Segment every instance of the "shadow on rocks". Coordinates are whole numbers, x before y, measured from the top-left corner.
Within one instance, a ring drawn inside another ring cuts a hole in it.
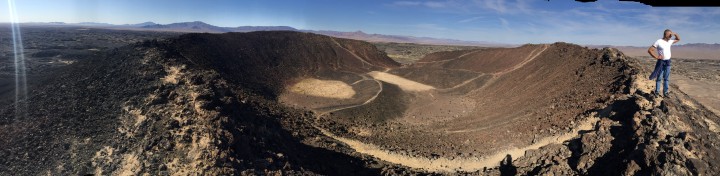
[[[517,175],[517,167],[513,165],[511,155],[508,154],[500,163],[500,167],[499,168],[501,175],[502,176],[512,176]]]

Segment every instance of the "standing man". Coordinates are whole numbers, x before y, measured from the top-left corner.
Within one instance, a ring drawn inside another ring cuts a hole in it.
[[[667,96],[669,89],[669,80],[671,65],[671,45],[680,41],[680,39],[677,33],[673,33],[670,29],[666,29],[663,33],[662,39],[658,39],[650,48],[649,46],[648,52],[653,58],[657,59],[656,65],[654,70],[650,76],[650,79],[656,79],[656,89],[654,93],[656,96],[660,96],[659,92],[660,92],[661,81],[663,81],[663,92],[662,96]],[[673,35],[676,36],[674,40],[670,39]]]

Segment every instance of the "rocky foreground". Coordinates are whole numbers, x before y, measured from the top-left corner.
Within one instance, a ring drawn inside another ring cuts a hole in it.
[[[481,173],[489,175],[502,174],[517,175],[718,175],[720,163],[718,116],[709,111],[690,97],[679,91],[672,91],[668,97],[655,97],[651,93],[654,88],[654,81],[647,80],[647,70],[642,70],[639,65],[611,48],[607,59],[627,62],[631,69],[626,73],[632,76],[632,81],[628,82],[629,90],[626,95],[616,97],[613,104],[597,112],[592,112],[588,115],[600,118],[591,131],[582,131],[577,138],[560,144],[550,145],[528,152],[522,157],[503,161],[500,168]],[[672,90],[678,90],[676,86]]]

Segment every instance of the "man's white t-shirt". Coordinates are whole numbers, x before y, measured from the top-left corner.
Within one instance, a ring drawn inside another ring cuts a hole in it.
[[[662,39],[659,39],[652,45],[657,48],[658,55],[659,54],[663,56],[662,60],[669,60],[671,57],[671,45],[676,41],[671,39],[667,41],[666,41]]]

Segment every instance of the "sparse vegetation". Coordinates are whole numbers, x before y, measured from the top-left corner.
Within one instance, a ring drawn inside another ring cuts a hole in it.
[[[391,58],[400,63],[405,64],[409,64],[419,60],[428,54],[443,51],[452,51],[461,50],[478,49],[484,47],[472,46],[465,46],[443,45],[429,45],[425,44],[403,43],[395,43],[375,42],[374,45],[380,50],[385,52]]]

